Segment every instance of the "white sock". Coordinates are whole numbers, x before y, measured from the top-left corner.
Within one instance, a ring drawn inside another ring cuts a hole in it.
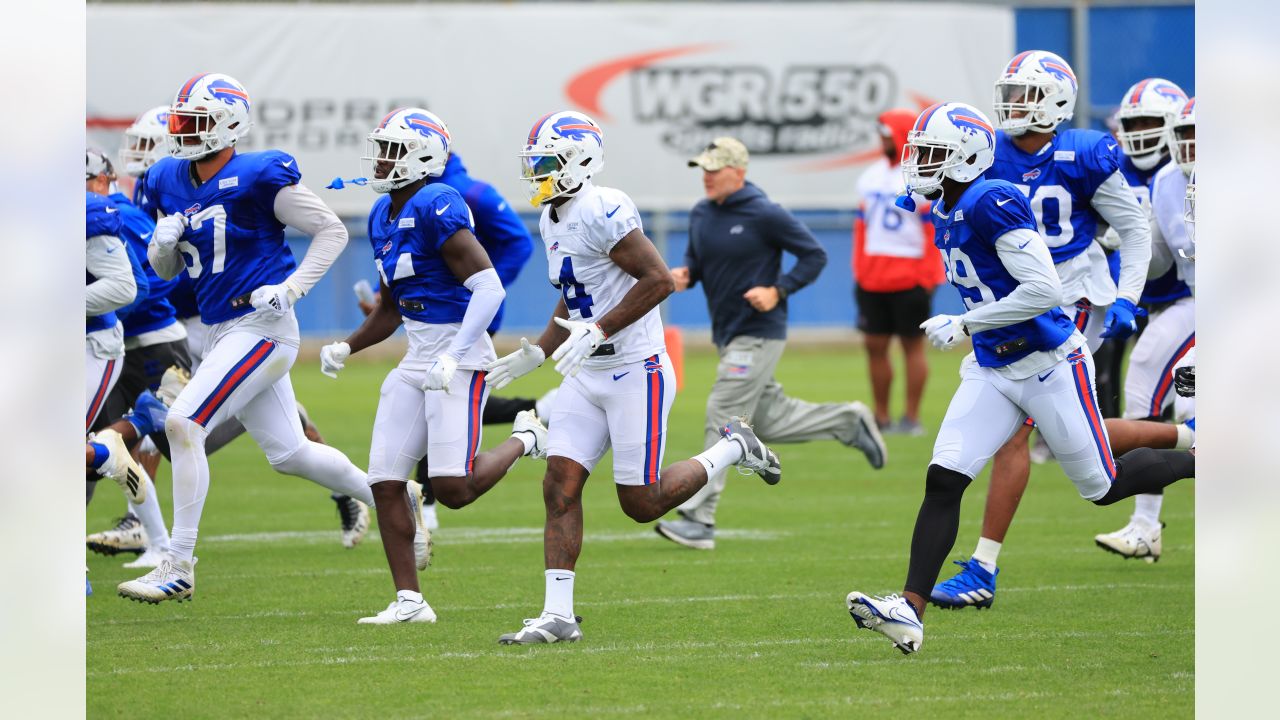
[[[709,477],[721,472],[742,460],[743,456],[743,449],[738,443],[725,438],[721,439],[702,453],[694,457],[706,470]]]
[[[979,562],[981,566],[989,572],[994,573],[997,567],[997,561],[1002,543],[984,537],[980,537],[972,557]]]
[[[524,447],[524,452],[526,455],[533,450],[535,441],[532,432],[520,432],[518,433],[514,433],[512,436],[521,442]]]
[[[1191,448],[1195,442],[1195,435],[1193,430],[1184,423],[1176,425],[1177,435],[1177,440],[1175,445],[1175,449],[1185,450]]]
[[[199,523],[209,486],[209,468],[204,444],[209,432],[188,418],[170,414],[166,422],[166,432],[170,443],[173,487],[173,530],[171,540],[171,551],[178,559],[190,562],[193,557]]]
[[[148,536],[149,549],[163,553],[168,551],[170,547],[169,535],[163,519],[162,513],[157,496],[153,482],[143,503],[139,505],[129,504],[130,511],[139,518]]]
[[[1160,515],[1163,499],[1163,494],[1140,494],[1135,497],[1135,510],[1130,521],[1140,521],[1151,527],[1156,528],[1160,527]]]
[[[375,505],[366,474],[358,469],[343,453],[335,448],[317,443],[307,441],[293,455],[281,462],[272,464],[273,468],[279,472],[306,478],[335,492],[353,497],[370,506]]]
[[[421,593],[409,590],[397,590],[397,599],[402,602],[409,602],[417,604],[425,602]]]
[[[198,530],[194,528],[182,527],[175,525],[172,533],[170,549],[170,554],[177,559],[190,563],[193,559]]]
[[[571,620],[575,617],[573,610],[573,588],[575,575],[574,571],[554,569],[545,570],[546,586],[544,612],[554,614]]]

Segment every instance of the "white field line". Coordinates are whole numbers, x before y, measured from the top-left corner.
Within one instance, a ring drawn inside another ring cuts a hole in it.
[[[461,527],[451,527],[434,534],[436,544],[501,544],[542,542],[544,529],[540,527],[488,528]],[[338,544],[339,532],[331,531],[285,531],[216,535],[199,538],[201,543],[273,543],[290,542],[294,544]],[[640,540],[662,540],[649,529],[622,532],[589,532],[584,535],[584,542],[630,542]],[[724,539],[758,541],[772,540],[791,535],[791,532],[745,529],[727,529],[717,531],[717,536]],[[366,537],[365,542],[381,542],[375,533]]]

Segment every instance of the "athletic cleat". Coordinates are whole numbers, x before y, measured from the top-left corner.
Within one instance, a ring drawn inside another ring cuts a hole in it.
[[[123,564],[123,568],[134,569],[149,569],[158,567],[165,557],[166,553],[149,548],[134,560]]]
[[[722,437],[737,443],[743,449],[743,457],[736,464],[756,473],[769,485],[777,484],[781,479],[780,461],[774,452],[761,442],[743,417],[733,417],[720,431]]]
[[[879,632],[891,640],[896,648],[904,654],[918,653],[923,641],[923,625],[916,611],[906,599],[896,594],[880,597],[867,596],[860,592],[854,590],[846,598],[847,609],[858,627]]]
[[[1162,527],[1152,527],[1145,523],[1132,521],[1116,532],[1094,536],[1096,545],[1106,551],[1120,555],[1126,558],[1141,558],[1150,564],[1158,561],[1162,552]]]
[[[576,616],[571,619],[543,611],[541,617],[524,620],[524,627],[515,633],[502,634],[497,642],[504,645],[546,644],[560,642],[577,642],[583,638],[579,625],[583,618]]]
[[[145,500],[150,482],[145,472],[132,457],[119,431],[107,428],[90,437],[91,441],[105,446],[108,451],[108,458],[97,471],[102,477],[108,477],[116,482],[132,504],[139,505]]]
[[[437,619],[436,614],[426,601],[418,602],[397,598],[384,610],[373,616],[359,618],[356,624],[389,625],[403,623],[435,623]]]
[[[368,532],[370,524],[370,513],[367,505],[351,497],[335,493],[330,496],[337,504],[341,525],[341,542],[344,547],[350,549],[358,545]]]
[[[422,515],[426,526],[428,530],[434,533],[439,527],[437,504],[434,501],[430,502],[424,502],[422,509]]]
[[[931,593],[931,602],[938,607],[946,609],[958,609],[970,606],[974,606],[980,609],[990,608],[994,601],[996,576],[999,572],[998,568],[993,572],[989,572],[974,558],[967,561],[954,561],[954,564],[961,566],[962,570],[947,581],[935,585]]]
[[[433,554],[433,541],[430,529],[426,525],[422,510],[422,485],[416,481],[410,480],[407,484],[415,526],[415,533],[413,543],[416,569],[420,571],[424,570],[430,565]]]
[[[149,390],[144,390],[136,398],[132,409],[122,418],[132,424],[140,437],[164,432],[164,426],[168,411],[168,407]]]
[[[121,583],[118,587],[118,595],[128,599],[155,604],[168,600],[175,600],[179,602],[192,599],[194,591],[194,566],[197,561],[194,557],[190,564],[167,555],[159,565],[149,573],[132,581]]]
[[[887,448],[877,422],[872,411],[864,404],[860,402],[850,403],[855,418],[854,433],[847,441],[842,439],[841,442],[847,446],[860,450],[874,469],[881,469],[887,461]]]
[[[525,410],[517,413],[513,424],[512,437],[525,433],[532,438],[532,447],[525,455],[537,459],[545,459],[547,455],[547,440],[548,432],[534,411]]]
[[[714,526],[688,519],[682,512],[680,519],[671,521],[659,521],[655,527],[657,534],[671,541],[688,548],[703,550],[710,550],[715,548],[714,533]]]
[[[147,549],[149,539],[139,519],[134,514],[128,514],[121,518],[112,529],[92,534],[86,538],[86,546],[95,553],[111,556],[124,552],[131,552],[137,554],[143,554]]]
[[[913,420],[903,417],[898,422],[893,425],[889,431],[892,434],[913,437],[920,437],[926,434],[924,426],[917,420]]]
[[[178,396],[187,385],[191,376],[190,372],[174,365],[168,368],[164,373],[158,388],[155,393],[156,397],[162,401],[166,406],[171,406]]]

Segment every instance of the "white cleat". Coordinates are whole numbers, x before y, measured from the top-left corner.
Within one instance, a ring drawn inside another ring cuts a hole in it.
[[[91,441],[104,445],[108,451],[108,458],[97,471],[101,476],[110,478],[119,484],[126,496],[133,505],[140,505],[145,501],[150,483],[148,476],[132,457],[120,433],[108,427],[91,437]]]
[[[904,655],[919,651],[923,640],[923,625],[916,611],[906,599],[896,594],[880,597],[871,597],[854,590],[846,598],[847,609],[859,628],[872,630],[887,636]]]
[[[545,644],[560,642],[576,642],[583,638],[579,625],[581,617],[566,618],[544,611],[540,617],[524,620],[524,627],[517,632],[500,635],[499,643],[504,645]]]
[[[369,507],[357,499],[341,495],[335,495],[331,497],[337,505],[341,524],[341,541],[343,546],[348,549],[356,547],[366,535],[370,526],[370,514]]]
[[[128,514],[119,520],[114,528],[89,535],[86,539],[86,545],[93,552],[109,556],[124,552],[131,552],[139,555],[146,551],[148,544],[148,536],[139,519],[134,514]]]
[[[373,616],[359,618],[356,624],[389,625],[403,623],[436,623],[437,615],[425,600],[419,602],[398,598],[384,610]]]
[[[431,564],[433,553],[433,538],[423,516],[422,487],[417,481],[409,480],[407,486],[415,527],[415,533],[413,541],[416,569],[420,571],[425,570]]]
[[[437,504],[433,502],[431,503],[424,503],[422,513],[426,528],[433,533],[439,528],[439,522],[437,508]]]
[[[119,596],[129,599],[155,604],[168,600],[180,601],[193,599],[194,590],[194,566],[198,560],[194,558],[190,563],[176,559],[171,555],[162,559],[161,563],[149,573],[134,580],[122,583],[117,587]]]
[[[525,410],[517,413],[513,425],[512,436],[526,435],[532,439],[532,447],[524,454],[535,459],[545,459],[547,455],[547,441],[548,431],[534,411]]]
[[[1115,532],[1095,536],[1095,542],[1101,549],[1129,558],[1141,558],[1149,563],[1158,562],[1162,552],[1161,527],[1152,527],[1146,523],[1132,520],[1125,527]]]
[[[719,430],[722,437],[738,444],[743,452],[743,456],[736,464],[740,467],[756,473],[769,485],[777,484],[781,478],[780,460],[777,455],[758,438],[744,417],[734,417]]]
[[[154,394],[167,406],[171,406],[190,380],[191,373],[173,364],[164,372],[159,387]]]
[[[150,548],[148,548],[145,552],[134,560],[123,564],[123,568],[134,569],[149,569],[158,567],[165,557],[167,553]]]

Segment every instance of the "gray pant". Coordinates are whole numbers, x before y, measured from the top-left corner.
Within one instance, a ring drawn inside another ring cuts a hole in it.
[[[740,335],[721,348],[716,381],[708,398],[703,447],[709,447],[720,439],[719,429],[733,416],[746,416],[760,440],[769,443],[792,443],[823,439],[834,439],[849,444],[858,434],[858,420],[851,403],[813,403],[786,396],[773,374],[785,348],[785,341]],[[727,472],[721,471],[709,479],[707,485],[678,508],[697,522],[713,525],[717,506],[725,486]]]

